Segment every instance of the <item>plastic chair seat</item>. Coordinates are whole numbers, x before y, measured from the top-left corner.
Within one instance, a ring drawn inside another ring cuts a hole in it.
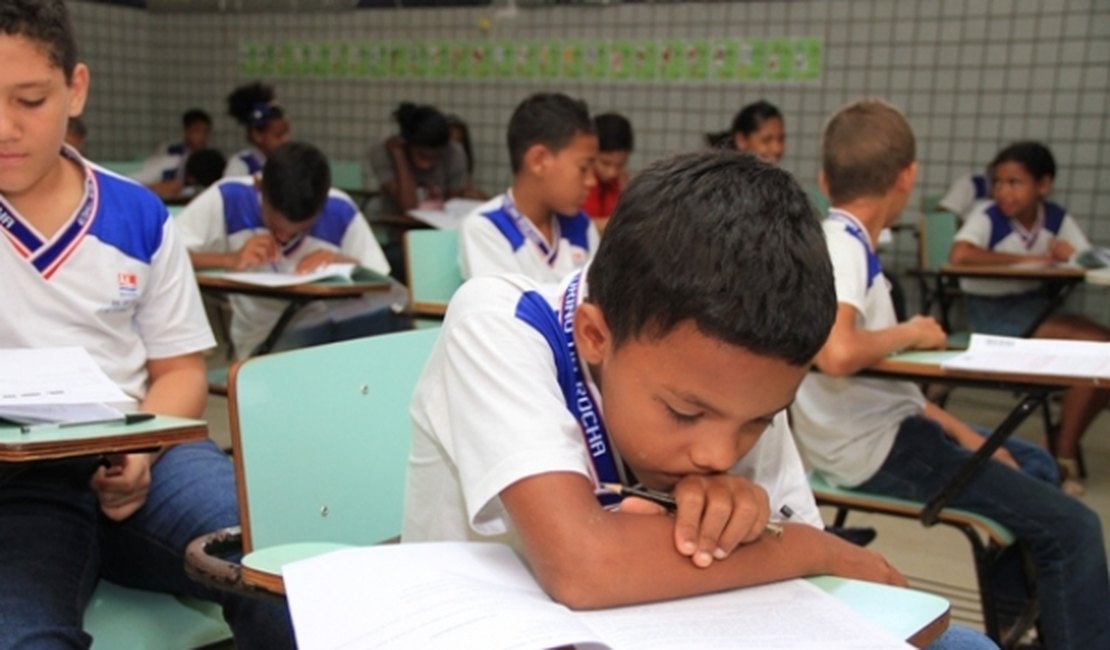
[[[196,648],[231,639],[231,631],[224,621],[220,607],[214,603],[162,593],[127,588],[101,579],[85,612],[84,628],[93,638],[93,650],[155,650]]]

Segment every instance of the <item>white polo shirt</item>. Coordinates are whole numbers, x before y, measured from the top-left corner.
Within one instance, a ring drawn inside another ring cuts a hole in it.
[[[82,202],[66,224],[52,238],[45,238],[0,195],[0,230],[5,236],[0,245],[0,274],[4,276],[0,314],[0,347],[84,346],[106,374],[130,396],[141,401],[148,389],[147,361],[194,353],[216,345],[207,322],[187,254],[177,237],[166,208],[153,193],[134,182],[86,162],[68,148],[62,153],[86,168],[86,192]]]
[[[414,428],[407,483],[403,541],[498,539],[515,545],[517,539],[499,494],[513,483],[528,477],[551,472],[574,472],[590,478],[596,474],[585,434],[567,404],[569,353],[558,335],[542,333],[535,323],[544,321],[561,333],[555,313],[567,284],[542,284],[520,276],[483,277],[466,283],[453,298],[441,334],[416,389],[411,409]],[[777,416],[753,450],[730,471],[750,478],[768,490],[773,512],[783,503],[795,511],[794,521],[823,526],[783,412]],[[604,421],[604,402],[598,397],[597,412]],[[588,389],[597,397],[597,388],[586,374]]]
[[[986,202],[977,206],[967,218],[964,224],[955,236],[955,241],[963,241],[989,251],[1022,255],[1046,255],[1053,240],[1058,238],[1070,243],[1078,252],[1090,248],[1090,244],[1075,220],[1058,204],[1046,201],[1041,204],[1035,224],[1029,231],[1019,223],[1003,214],[994,202]],[[1025,293],[1037,289],[1040,283],[1033,281],[962,279],[960,283],[962,291],[972,295],[995,296]]]
[[[146,159],[140,169],[128,176],[143,185],[150,185],[161,182],[177,179],[184,180],[184,167],[189,153],[181,142],[163,144],[150,156]]]
[[[963,217],[967,214],[980,202],[989,200],[991,195],[990,180],[983,173],[969,173],[958,178],[951,184],[946,193],[938,203],[938,207]]]
[[[925,401],[921,392],[913,383],[855,376],[836,378],[813,371],[804,379],[791,409],[795,433],[806,460],[835,486],[853,487],[871,478],[889,455],[902,420],[923,412]],[[888,283],[882,274],[878,256],[872,248],[866,230],[854,216],[841,210],[832,210],[823,224],[826,241],[833,268],[838,304],[847,304],[857,311],[856,327],[870,331],[882,330],[897,324]]]
[[[221,253],[237,252],[253,236],[268,232],[262,220],[260,195],[253,176],[220,180],[190,202],[175,220],[185,245],[191,251]],[[369,226],[349,196],[332,188],[321,214],[308,232],[283,247],[282,256],[277,265],[280,271],[291,272],[302,258],[316,250],[328,250],[356,259],[362,267],[387,275],[390,267]],[[288,301],[233,295],[228,296],[232,309],[231,337],[237,357],[247,356],[264,340],[286,306]],[[317,300],[303,308],[289,324],[290,329],[317,323],[341,310],[350,312],[349,301],[334,305]],[[271,269],[268,263],[249,270],[264,271]]]
[[[580,211],[573,215],[551,215],[553,241],[547,241],[531,222],[517,211],[509,191],[478,207],[464,218],[460,225],[459,244],[459,260],[462,276],[466,279],[488,275],[511,273],[520,274],[541,282],[558,282],[571,272],[583,267],[596,251],[599,239],[598,232],[589,217]]]
[[[223,174],[223,178],[234,178],[254,175],[261,172],[266,160],[266,156],[257,147],[251,146],[237,152],[228,159]]]

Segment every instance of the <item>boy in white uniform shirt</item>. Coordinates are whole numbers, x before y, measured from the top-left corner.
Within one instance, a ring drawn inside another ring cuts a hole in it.
[[[462,275],[467,279],[491,274],[518,273],[541,282],[556,282],[585,264],[597,248],[599,234],[590,219],[580,208],[595,180],[592,169],[598,146],[593,123],[583,102],[556,93],[533,95],[518,105],[511,118],[508,129],[508,141],[514,180],[512,188],[479,207],[461,221],[459,238],[459,259]]]
[[[791,409],[796,436],[810,464],[833,484],[925,503],[943,487],[982,443],[982,438],[952,415],[926,400],[913,383],[860,377],[855,374],[897,350],[943,348],[947,336],[932,317],[919,316],[898,324],[874,249],[880,230],[897,220],[906,205],[918,170],[913,132],[900,112],[884,102],[871,100],[854,103],[839,111],[827,124],[822,142],[823,162],[820,180],[833,205],[824,228],[836,282],[837,315],[832,330],[815,361],[820,373],[812,373],[804,380]],[[950,506],[986,515],[1007,527],[1029,550],[1036,568],[1036,593],[1040,606],[1040,630],[1047,648],[1090,648],[1110,645],[1110,583],[1099,518],[1092,510],[1061,492],[1055,485],[1018,471],[1008,454],[999,454],[952,500]],[[1009,599],[1023,599],[1019,543],[1007,549],[1009,556],[995,563],[992,573],[995,591]]]
[[[456,294],[413,401],[414,438],[407,483],[403,541],[497,538],[516,544],[551,597],[574,608],[606,607],[672,598],[824,572],[903,585],[903,578],[878,555],[824,532],[786,421],[785,410],[833,320],[832,282],[818,224],[813,222],[807,197],[788,174],[743,153],[710,151],[659,161],[637,176],[626,189],[593,262],[557,286],[518,276],[487,277],[468,283]],[[674,493],[678,511],[671,518],[654,505],[633,499],[620,502],[600,487],[605,483],[641,484]],[[764,533],[767,522],[791,517],[780,537]],[[676,267],[663,260],[685,260]]]
[[[339,190],[330,189],[330,174],[326,157],[310,144],[289,142],[272,151],[260,177],[224,179],[201,194],[185,208],[175,221],[196,269],[210,269],[309,272],[332,263],[354,263],[384,275],[391,269],[369,226],[351,199]],[[360,299],[310,303],[296,315],[272,349],[279,350],[360,337],[405,328],[401,319],[394,315],[391,308],[406,301],[406,291],[394,281],[386,293],[372,293]],[[233,295],[231,337],[237,357],[249,356],[266,337],[286,307],[286,301]]]

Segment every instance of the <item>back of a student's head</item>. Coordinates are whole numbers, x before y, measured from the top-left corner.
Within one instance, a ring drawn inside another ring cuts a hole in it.
[[[77,48],[76,41],[65,3],[61,0],[4,0],[0,5],[0,35],[23,37],[40,47],[52,66],[62,71],[68,84],[72,80],[72,76],[77,64]]]
[[[213,149],[203,149],[190,153],[186,161],[184,173],[187,185],[199,187],[207,187],[219,180],[222,176],[226,163],[226,159],[220,151]]]
[[[989,170],[993,170],[1003,163],[1015,163],[1021,166],[1035,181],[1040,181],[1046,178],[1054,180],[1056,173],[1056,163],[1053,155],[1047,146],[1037,141],[1021,141],[1009,145],[1000,151],[991,162]]]
[[[640,172],[626,188],[589,269],[589,299],[601,309],[617,346],[629,340],[661,338],[686,321],[692,321],[703,334],[762,356],[783,360],[798,366],[808,364],[827,338],[836,310],[832,271],[820,226],[807,197],[790,174],[745,153],[711,150],[659,160]]]
[[[525,156],[530,148],[538,144],[555,153],[568,146],[578,134],[595,134],[595,129],[585,102],[573,99],[561,93],[538,93],[529,97],[518,105],[511,116],[507,132],[507,140],[512,171],[515,175],[523,169]]]
[[[406,145],[430,149],[441,149],[449,144],[450,137],[450,126],[446,117],[435,107],[428,105],[420,105],[409,102],[404,102],[394,111],[393,116],[398,125],[400,134]]]
[[[631,152],[634,148],[634,139],[632,127],[630,121],[622,115],[615,113],[606,113],[594,116],[594,123],[598,141],[598,148],[600,153],[615,152]]]
[[[326,157],[320,150],[311,144],[300,142],[287,142],[274,149],[267,158],[262,174],[261,191],[270,206],[288,220],[295,223],[308,220],[316,216],[325,204],[331,184],[330,168]]]
[[[916,156],[914,134],[907,120],[900,110],[883,100],[869,99],[855,102],[841,109],[827,122],[822,139],[822,170],[829,197],[833,204],[841,204],[866,197],[881,197],[894,187],[900,174],[915,162]]]

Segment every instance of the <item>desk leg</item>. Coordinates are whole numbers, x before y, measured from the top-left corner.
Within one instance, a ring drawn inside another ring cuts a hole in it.
[[[1009,438],[1019,425],[1043,403],[1047,396],[1043,390],[1025,396],[983,444],[960,469],[958,473],[931,499],[923,510],[920,518],[924,526],[931,526],[936,523],[940,511],[956,496],[990,459],[994,452]]]
[[[1052,314],[1056,312],[1066,299],[1078,282],[1053,282],[1051,285],[1051,294],[1049,304],[1022,336],[1024,338],[1031,338],[1036,331]]]
[[[301,309],[311,301],[306,299],[298,299],[290,301],[265,339],[252,351],[251,356],[258,356],[268,354],[272,349],[281,335],[292,319]]]

